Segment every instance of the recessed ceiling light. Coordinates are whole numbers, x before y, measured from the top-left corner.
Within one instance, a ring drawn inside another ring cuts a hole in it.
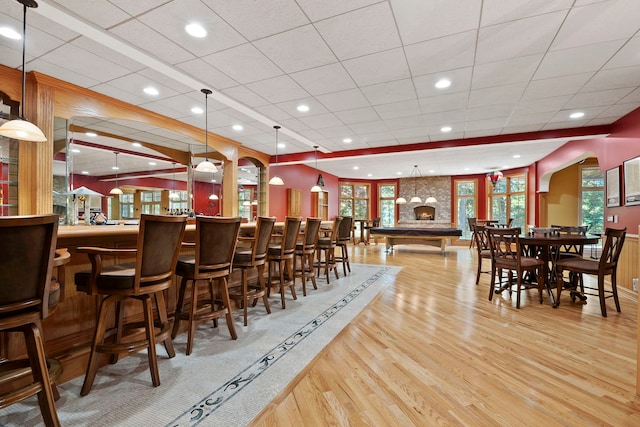
[[[134,142],[131,144],[135,147],[142,147],[142,144],[138,142]]]
[[[286,146],[286,144],[281,142],[279,142],[277,146],[279,147],[277,148],[285,148]]]
[[[85,135],[91,137],[95,137],[98,135],[94,132],[86,132]]]
[[[212,183],[216,183],[217,182],[216,179],[212,179],[211,181]]]
[[[119,167],[113,166],[110,168],[113,170],[119,170]]]
[[[0,35],[1,35],[7,38],[15,40],[19,40],[22,38],[21,34],[17,32],[11,28],[7,27],[0,27]]]
[[[440,79],[437,83],[436,81],[435,87],[441,89],[449,87],[451,85],[451,81],[447,79]]]
[[[353,168],[354,170],[358,170],[359,168],[359,166],[354,166]]]
[[[202,38],[206,37],[207,33],[206,29],[199,24],[197,23],[192,23],[185,26],[185,28],[186,32],[190,35],[197,38]]]
[[[156,162],[149,162],[148,164],[151,166],[155,166],[156,164]]]
[[[464,168],[464,171],[468,171],[471,169],[469,168]]]
[[[582,112],[575,112],[569,115],[570,118],[575,119],[582,118],[585,114]]]
[[[301,112],[308,112],[310,108],[306,105],[299,105],[297,108],[298,111]]]
[[[243,130],[243,126],[238,124],[236,124],[232,126],[232,129],[238,131],[239,131]]]
[[[200,107],[192,107],[191,110],[192,113],[197,114],[203,114],[204,110]]]
[[[513,154],[513,158],[518,158],[522,157],[518,154],[514,155]]]
[[[81,174],[86,175],[90,174],[89,173],[89,171],[82,171]]]
[[[352,141],[352,139],[350,138],[344,138],[343,141],[345,143],[351,143]]]
[[[369,177],[372,177],[372,174],[370,173],[366,175]]]
[[[149,95],[156,96],[160,93],[159,92],[156,88],[150,86],[143,89],[144,92]]]
[[[80,150],[78,149],[71,149],[71,152],[76,153],[80,153]]]
[[[446,133],[451,131],[452,129],[452,127],[448,126],[444,126],[440,128],[441,132]]]
[[[435,170],[429,170],[429,173],[435,173]]]
[[[396,172],[397,175],[402,175],[402,172]]]

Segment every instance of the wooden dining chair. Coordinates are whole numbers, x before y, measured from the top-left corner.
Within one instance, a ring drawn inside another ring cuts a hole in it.
[[[491,274],[494,267],[494,263],[492,258],[488,234],[485,226],[474,224],[472,227],[473,234],[472,234],[475,240],[475,245],[477,252],[477,261],[476,284],[477,286],[479,283],[481,273]],[[490,261],[490,269],[483,271],[482,268],[484,258]]]
[[[321,218],[312,218],[310,217],[306,219],[302,241],[296,244],[294,260],[294,277],[301,277],[303,296],[306,296],[306,281],[310,279],[314,289],[317,289],[316,276],[316,272],[314,264],[315,253],[321,225]]]
[[[336,267],[335,250],[338,240],[340,223],[342,222],[342,217],[337,215],[334,219],[332,229],[327,231],[324,236],[319,237],[316,252],[317,252],[316,263],[318,277],[320,274],[320,270],[323,270],[328,284],[330,282],[330,272],[333,270],[337,280],[339,275]]]
[[[156,342],[162,342],[170,358],[176,356],[171,339],[171,323],[168,318],[164,294],[174,283],[174,274],[184,235],[187,217],[182,216],[155,215],[141,214],[137,243],[135,248],[120,248],[78,247],[76,252],[88,254],[92,267],[91,271],[80,271],[75,274],[75,282],[78,289],[92,295],[103,296],[98,313],[98,319],[90,351],[89,361],[80,396],[85,396],[90,392],[99,366],[99,353],[110,354],[112,363],[117,361],[118,355],[146,349],[153,386],[160,386],[160,380],[156,350]],[[134,320],[124,323],[124,301],[138,301],[143,305],[144,322]],[[135,257],[135,262],[105,265],[103,258],[117,258],[119,257]],[[108,333],[112,308],[116,315],[115,333]],[[154,303],[158,319],[154,320]],[[144,330],[144,336],[140,338],[139,329]]]
[[[194,247],[195,251],[194,255],[184,255],[179,257],[175,274],[182,277],[172,331],[172,339],[177,336],[181,321],[186,321],[188,326],[188,333],[186,351],[186,355],[191,355],[197,322],[208,321],[214,321],[214,327],[218,318],[225,317],[228,329],[232,339],[237,339],[229,296],[228,279],[230,275],[241,222],[241,217],[206,217],[198,216],[196,220],[196,235]],[[199,288],[204,285],[209,297],[203,299],[199,295]],[[184,299],[190,286],[190,293],[189,302]]]
[[[270,245],[267,252],[268,271],[267,292],[269,297],[271,288],[277,288],[280,295],[282,309],[286,308],[285,295],[285,287],[289,288],[293,299],[296,300],[295,283],[293,266],[296,246],[302,218],[298,217],[287,216],[279,243]]]
[[[256,223],[255,232],[253,237],[240,237],[239,240],[244,244],[248,244],[248,246],[237,246],[233,258],[233,270],[241,270],[241,282],[239,286],[235,286],[229,289],[230,298],[240,304],[243,309],[244,326],[248,325],[248,306],[250,302],[254,307],[257,303],[258,298],[262,298],[267,313],[271,314],[267,293],[265,281],[265,268],[267,257],[268,244],[269,244],[275,223],[275,217],[258,217]],[[249,284],[249,270],[257,269],[257,276],[256,283]]]
[[[36,395],[41,414],[46,426],[60,426],[54,402],[55,394],[51,383],[61,371],[60,364],[52,359],[46,359],[42,329],[42,320],[48,316],[50,311],[50,289],[57,237],[58,223],[58,215],[45,215],[41,216],[0,217],[0,234],[2,243],[0,249],[0,332],[16,332],[24,335],[27,357],[0,362],[0,408],[4,408]]]
[[[626,227],[623,229],[617,229],[607,228],[605,231],[605,239],[600,258],[596,260],[573,256],[558,260],[556,263],[557,279],[557,294],[555,307],[559,306],[561,292],[566,288],[573,292],[572,297],[574,301],[578,286],[578,274],[588,274],[597,276],[597,288],[584,286],[581,290],[584,294],[585,288],[588,292],[587,295],[599,296],[602,317],[607,317],[606,298],[613,298],[617,312],[621,312],[617,290],[617,266],[621,251],[625,240],[626,232]],[[564,270],[575,273],[570,282],[566,284],[563,279],[563,272]],[[606,275],[611,277],[611,290],[604,289]]]
[[[470,249],[475,244],[474,227],[477,223],[477,218],[473,217],[468,217],[467,219],[469,228],[471,235],[469,247]]]
[[[502,278],[503,270],[507,271],[507,289],[511,295],[515,274],[516,294],[516,308],[520,308],[521,291],[529,289],[533,287],[537,287],[539,296],[539,302],[542,303],[542,297],[544,286],[544,277],[542,273],[543,267],[543,261],[535,257],[523,255],[523,247],[520,242],[521,228],[508,228],[486,227],[492,256],[495,268],[492,268],[491,287],[490,285],[489,299],[491,302],[495,289],[495,284],[496,274]],[[524,273],[529,273],[536,278],[536,283],[532,284],[524,280]]]
[[[353,227],[353,217],[349,216],[344,216],[340,224],[338,232],[338,239],[336,244],[339,249],[339,255],[335,256],[335,262],[338,263],[338,262],[342,263],[344,276],[348,275],[346,271],[351,272],[350,265],[348,245],[352,241]]]

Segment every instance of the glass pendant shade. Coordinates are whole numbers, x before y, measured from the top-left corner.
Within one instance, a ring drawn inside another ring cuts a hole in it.
[[[21,118],[8,121],[0,127],[0,135],[6,137],[19,140],[31,142],[45,142],[47,139],[41,129],[24,118],[24,111],[26,84],[26,71],[25,67],[26,45],[26,14],[28,6],[34,8],[38,7],[36,0],[16,0],[23,5],[23,8],[22,61],[22,77],[21,100],[20,109],[21,107]]]
[[[217,170],[216,166],[208,160],[208,96],[213,92],[208,89],[201,89],[201,92],[205,94],[205,161],[201,162],[196,166],[195,170],[199,172],[215,173]]]
[[[405,198],[404,197],[400,197],[396,199],[395,203],[398,204],[406,204],[407,202]]]
[[[322,189],[319,185],[315,185],[309,190],[314,193],[321,192],[322,190]]]
[[[283,180],[279,177],[277,173],[278,169],[278,131],[281,127],[277,125],[272,126],[275,130],[276,155],[275,173],[273,177],[269,180],[269,185],[279,186],[283,186],[284,184]]]
[[[209,200],[219,200],[219,198],[217,194],[213,193],[209,196]]]
[[[420,197],[416,196],[415,196],[410,199],[409,203],[422,203],[422,201]]]
[[[119,188],[118,183],[118,152],[114,152],[115,156],[116,156],[115,169],[116,173],[115,174],[115,187],[110,190],[109,193],[113,195],[122,195],[123,191]]]
[[[437,203],[437,199],[435,197],[431,196],[432,197],[428,197],[425,201],[425,203]]]

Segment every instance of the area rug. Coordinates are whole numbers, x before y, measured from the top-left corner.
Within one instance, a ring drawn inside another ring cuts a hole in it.
[[[146,353],[140,352],[99,370],[92,391],[85,397],[78,396],[83,378],[77,378],[58,387],[62,397],[55,403],[62,426],[193,426],[245,426],[368,304],[387,286],[393,283],[401,268],[376,265],[351,264],[351,275],[326,283],[323,279],[318,280],[318,290],[308,289],[306,298],[299,294],[295,301],[287,294],[286,309],[281,309],[278,296],[271,297],[272,314],[268,315],[260,302],[249,310],[249,325],[242,328],[242,311],[234,311],[238,340],[231,340],[223,319],[217,329],[209,323],[200,325],[197,330],[193,353],[185,356],[186,334],[179,335],[174,341],[177,356],[169,360],[162,346],[158,346],[161,385],[154,388],[151,384]],[[0,426],[28,426],[43,425],[35,398],[0,411]]]

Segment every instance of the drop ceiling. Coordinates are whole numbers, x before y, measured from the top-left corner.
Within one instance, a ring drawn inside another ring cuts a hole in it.
[[[261,0],[149,0],[142,2],[119,0],[39,0],[39,8],[27,11],[27,71],[38,71],[204,129],[204,117],[189,110],[204,106],[201,87],[213,89],[209,102],[209,130],[267,154],[275,155],[273,124],[282,125],[280,156],[308,153],[296,162],[313,166],[313,145],[320,146],[319,170],[344,178],[385,179],[409,174],[415,163],[425,174],[450,175],[481,173],[496,167],[509,168],[529,165],[575,137],[536,139],[536,132],[573,128],[580,137],[600,137],[579,129],[609,124],[640,106],[640,3],[636,0],[388,0]],[[21,31],[22,7],[16,0],[0,0],[0,24]],[[21,41],[0,37],[0,63],[17,69],[21,63]],[[184,146],[190,143],[148,129],[138,130],[137,138],[156,138]],[[186,33],[185,25],[196,22],[208,31],[206,38],[196,39]],[[492,143],[491,137],[532,132],[528,139]],[[481,137],[486,144],[455,148],[455,141]],[[450,148],[429,149],[429,144],[451,140]],[[452,85],[440,90],[433,85],[445,77]],[[160,92],[155,97],[142,92],[149,85]],[[419,144],[419,151],[402,151],[400,147]],[[323,158],[343,151],[349,155],[343,158]],[[573,112],[584,112],[582,119],[569,119]],[[383,154],[370,154],[381,147],[392,147]],[[113,161],[107,149],[103,169]],[[295,109],[302,103],[310,108],[306,113]],[[195,144],[193,152],[203,152],[202,144]],[[240,123],[242,131],[231,129]]]

